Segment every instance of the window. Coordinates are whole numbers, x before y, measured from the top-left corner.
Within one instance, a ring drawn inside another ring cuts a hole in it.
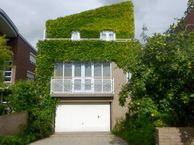
[[[81,77],[81,64],[75,64],[75,77]]]
[[[61,63],[56,63],[55,66],[55,76],[58,77],[62,77],[63,75],[63,64]]]
[[[71,40],[80,40],[80,32],[72,32],[71,36]]]
[[[70,63],[64,63],[64,77],[68,77],[69,78],[70,77],[71,79],[72,75],[72,64]]]
[[[87,77],[91,77],[92,72],[91,67],[91,63],[86,63],[85,66],[85,76]]]
[[[104,31],[100,33],[100,38],[101,40],[110,41],[114,41],[116,38],[116,34],[114,32],[110,31]]]
[[[102,93],[103,91],[106,92],[110,92],[112,89],[112,78],[111,64],[110,62],[98,63],[91,63],[87,62],[89,63],[56,63],[55,66],[54,76],[53,80],[54,90],[58,91],[58,92],[62,91],[67,92],[93,92],[91,91]]]
[[[4,73],[4,82],[7,83],[11,83],[12,81],[12,62],[10,61],[11,62],[7,62],[6,67]]]
[[[110,69],[110,63],[103,63],[103,78],[105,78],[109,79],[110,77],[110,72],[111,74]]]
[[[29,57],[31,63],[34,64],[36,64],[36,57],[31,51],[30,55],[30,59]]]
[[[63,77],[63,74],[65,78],[68,77],[72,78],[73,77],[81,77],[92,78],[90,77],[94,76],[94,78],[101,79],[99,78],[110,79],[111,77],[111,63],[107,62],[103,63],[83,63],[85,64],[77,63],[56,63],[55,65],[54,76],[57,77]]]
[[[102,71],[101,67],[101,63],[95,63],[94,66],[94,78],[101,78],[102,75],[101,71]]]
[[[30,80],[34,80],[35,78],[35,74],[33,72],[29,71],[27,71],[27,79]]]
[[[127,72],[126,75],[126,82],[129,83],[131,79],[132,75],[130,72]]]

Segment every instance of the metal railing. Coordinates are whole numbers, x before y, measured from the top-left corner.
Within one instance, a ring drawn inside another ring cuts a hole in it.
[[[82,38],[79,40],[72,40],[75,41],[81,41],[85,40],[98,41],[96,40],[101,41],[105,41],[107,40],[103,40],[99,38]],[[132,41],[132,39],[125,39],[120,38],[113,40],[109,40],[110,43],[112,41],[115,42],[113,41],[118,42],[125,42]],[[46,38],[43,40],[67,40],[71,41],[71,38]]]
[[[51,80],[50,93],[55,95],[60,94],[114,94],[114,79],[82,79],[78,78],[68,79],[62,79],[52,78]]]

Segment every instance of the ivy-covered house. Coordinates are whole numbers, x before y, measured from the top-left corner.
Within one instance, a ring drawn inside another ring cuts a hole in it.
[[[119,93],[122,87],[128,80],[129,75],[125,71],[126,64],[130,62],[130,54],[137,45],[133,39],[134,35],[134,22],[133,5],[131,1],[130,1],[120,3],[95,9],[72,15],[58,18],[54,20],[48,20],[46,23],[45,39],[38,42],[37,71],[37,80],[41,83],[43,88],[41,88],[44,93],[50,93],[51,98],[58,98],[59,101],[56,107],[55,120],[55,132],[104,131],[111,131],[118,120],[124,117],[128,108],[119,106]]]

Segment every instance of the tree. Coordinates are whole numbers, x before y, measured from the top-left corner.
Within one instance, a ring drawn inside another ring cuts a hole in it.
[[[2,85],[3,79],[3,72],[6,68],[8,64],[5,62],[10,61],[12,54],[12,53],[9,46],[7,46],[7,38],[6,40],[5,36],[0,36],[0,85]]]
[[[184,13],[186,14],[190,13],[194,7],[194,0],[188,0],[188,2],[187,7],[188,7],[186,12]]]
[[[128,89],[132,98],[134,101],[139,99],[148,98],[152,99],[157,107],[159,112],[167,114],[171,117],[166,120],[161,120],[169,126],[193,126],[194,114],[194,56],[194,33],[180,32],[175,35],[166,35],[156,34],[149,39],[144,49],[141,53],[141,57],[138,64],[131,71],[133,75],[131,82],[128,86]],[[123,95],[124,97],[129,96],[127,95]],[[124,100],[123,98],[119,100]],[[126,93],[126,87],[125,90]]]

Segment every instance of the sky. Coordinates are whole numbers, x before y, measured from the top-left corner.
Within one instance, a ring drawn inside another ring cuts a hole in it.
[[[58,17],[61,17],[80,12],[100,7],[105,5],[109,5],[114,3],[118,3],[127,0],[29,0],[0,0],[0,8],[3,9],[12,20],[18,29],[21,34],[27,39],[30,44],[35,47],[38,40],[42,40],[45,23],[48,19],[54,19]],[[177,18],[181,18],[183,16],[187,6],[187,0],[133,0],[134,5],[135,21],[135,37],[140,40],[140,35],[144,24],[148,29],[148,33],[149,37],[155,33],[164,33],[174,21],[175,23]]]

